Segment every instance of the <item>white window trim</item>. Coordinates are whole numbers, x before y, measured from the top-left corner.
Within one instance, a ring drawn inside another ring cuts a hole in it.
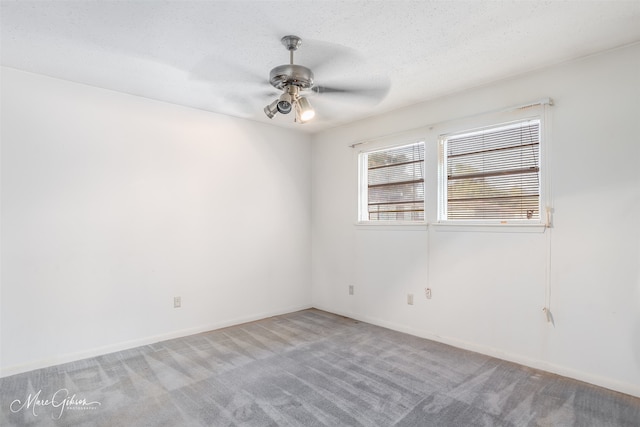
[[[422,229],[426,229],[427,224],[426,197],[426,189],[427,175],[425,172],[425,179],[423,184],[425,192],[425,198],[423,202],[424,215],[425,219],[421,221],[371,220],[365,219],[368,208],[368,202],[365,191],[362,190],[368,187],[368,170],[364,155],[369,153],[397,148],[422,142],[425,150],[425,171],[426,169],[426,140],[421,132],[420,134],[411,133],[369,141],[360,144],[356,144],[351,147],[355,147],[359,145],[365,146],[356,151],[357,170],[358,175],[357,182],[357,199],[358,199],[355,225],[363,229],[368,227],[379,229],[386,227],[407,229],[411,228]]]
[[[531,232],[543,231],[551,225],[549,186],[549,171],[547,159],[550,143],[550,123],[547,106],[552,104],[551,99],[547,98],[542,100],[519,107],[495,113],[450,122],[438,130],[438,171],[437,220],[429,224],[442,231],[498,231]],[[540,159],[540,197],[539,202],[540,218],[536,220],[517,219],[513,220],[450,220],[441,218],[442,206],[446,183],[446,166],[442,158],[441,141],[444,137],[455,134],[488,128],[508,123],[535,119],[540,120],[541,130]]]
[[[548,228],[547,224],[538,222],[523,224],[518,224],[513,222],[504,224],[502,223],[491,224],[493,223],[475,223],[468,221],[461,223],[463,221],[456,221],[456,223],[448,222],[438,222],[429,224],[435,231],[456,232],[512,232],[531,233],[544,232],[546,228]]]
[[[552,208],[550,162],[547,156],[552,143],[551,134],[552,117],[549,111],[554,101],[550,98],[543,98],[535,101],[500,109],[430,124],[378,138],[357,141],[348,147],[353,148],[355,171],[355,196],[358,201],[355,205],[355,226],[361,230],[425,230],[432,227],[436,232],[481,232],[530,233],[543,232],[552,226]],[[438,221],[439,201],[440,195],[437,190],[439,186],[439,154],[438,139],[440,135],[459,132],[464,130],[491,126],[500,123],[519,120],[532,117],[541,119],[542,139],[540,150],[541,186],[540,195],[541,219],[533,223],[529,220],[511,221],[490,223],[486,221]],[[420,141],[425,141],[425,222],[371,221],[360,221],[361,203],[361,168],[359,163],[362,153],[414,143]],[[433,187],[437,191],[433,194],[429,194],[431,180],[435,180]]]

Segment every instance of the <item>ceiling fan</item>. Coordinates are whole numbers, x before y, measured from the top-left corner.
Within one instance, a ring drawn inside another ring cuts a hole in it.
[[[379,98],[385,95],[388,89],[388,84],[380,87],[358,88],[347,89],[314,85],[314,74],[311,69],[302,65],[294,64],[294,53],[300,46],[302,42],[300,37],[293,35],[282,36],[281,42],[290,53],[290,63],[275,67],[270,71],[269,82],[275,88],[282,91],[281,96],[263,108],[265,113],[271,120],[277,113],[288,114],[293,110],[295,114],[295,121],[301,124],[307,122],[315,117],[315,112],[306,95],[311,94],[338,94],[347,95],[352,94]]]

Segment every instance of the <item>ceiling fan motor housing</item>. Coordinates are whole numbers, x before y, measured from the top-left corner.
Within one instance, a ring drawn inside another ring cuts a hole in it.
[[[308,89],[312,87],[314,76],[312,72],[309,68],[300,65],[290,64],[285,64],[273,68],[270,73],[270,84],[276,88],[281,90],[290,85],[296,86],[302,89]]]

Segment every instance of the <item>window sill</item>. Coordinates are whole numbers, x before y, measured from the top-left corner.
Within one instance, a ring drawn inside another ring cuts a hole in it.
[[[410,222],[408,221],[360,221],[355,224],[357,229],[366,230],[400,230],[404,231],[413,230],[427,230],[428,224],[427,222],[421,221]]]
[[[519,223],[515,222],[509,223],[488,223],[466,222],[459,222],[443,222],[433,223],[429,224],[437,231],[454,232],[494,232],[517,233],[543,233],[547,227],[547,225],[539,222],[535,223]]]

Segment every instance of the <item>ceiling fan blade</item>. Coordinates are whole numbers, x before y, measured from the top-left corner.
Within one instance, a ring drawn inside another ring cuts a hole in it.
[[[253,70],[244,65],[231,63],[225,59],[215,55],[209,55],[196,64],[191,70],[190,74],[190,78],[196,80],[214,82],[228,82],[226,83],[236,82],[246,84],[250,82],[269,85],[267,75]]]
[[[344,69],[365,62],[364,58],[355,50],[335,43],[322,42],[314,40],[307,40],[303,39],[301,47],[295,52],[294,61],[310,68],[316,73],[325,74],[333,68]]]
[[[386,96],[390,88],[390,84],[388,80],[386,80],[378,85],[365,87],[329,86],[317,85],[311,88],[311,91],[319,95],[336,95],[355,96],[369,99],[375,101],[380,101]]]

